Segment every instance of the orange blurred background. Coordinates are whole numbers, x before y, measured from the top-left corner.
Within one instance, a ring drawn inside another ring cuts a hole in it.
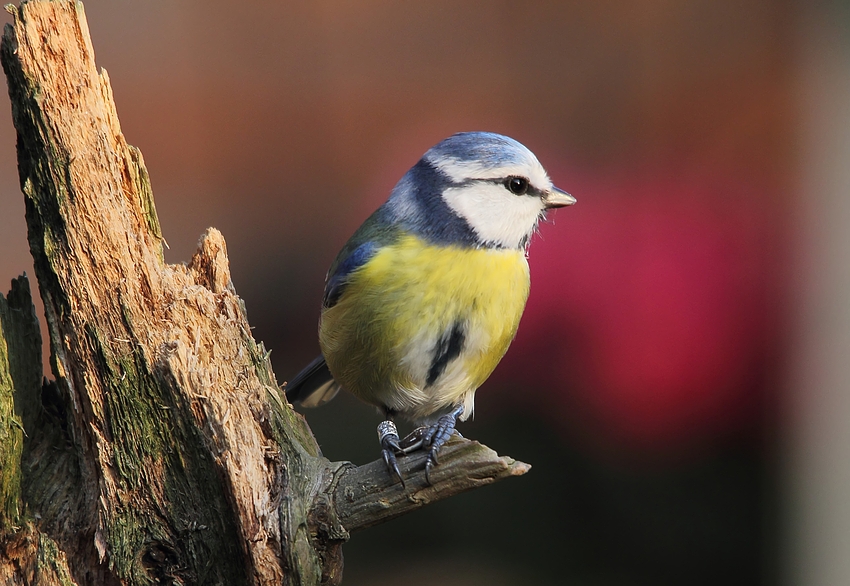
[[[806,308],[818,301],[796,283],[800,273],[817,278],[819,218],[833,215],[828,204],[809,211],[805,190],[821,135],[847,126],[806,126],[831,88],[818,93],[818,65],[848,46],[833,4],[802,6],[782,0],[542,2],[225,2],[216,0],[169,3],[87,1],[86,10],[99,65],[108,69],[125,137],[142,150],[149,168],[170,262],[186,262],[205,227],[217,226],[227,239],[234,283],[247,306],[255,337],[270,347],[278,378],[285,381],[317,353],[316,326],[325,270],[342,244],[427,148],[457,130],[488,130],[514,136],[537,154],[557,185],[577,196],[578,205],[554,214],[531,247],[532,293],[518,338],[504,361],[478,395],[475,420],[460,431],[534,467],[528,476],[456,498],[359,535],[346,545],[346,584],[705,584],[850,583],[839,555],[812,566],[801,552],[820,550],[805,511],[820,471],[794,465],[799,454],[832,446],[833,435],[807,445],[805,424],[783,414],[807,400],[795,392],[808,366],[793,366],[807,331]],[[377,458],[376,413],[346,396],[306,415],[327,457],[362,463]],[[0,280],[31,270],[10,118],[0,115]],[[831,533],[839,542],[850,534],[850,519]]]

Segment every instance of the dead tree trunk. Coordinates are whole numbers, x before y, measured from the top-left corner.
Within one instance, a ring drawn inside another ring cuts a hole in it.
[[[351,533],[468,489],[524,472],[529,468],[471,441],[455,439],[445,447],[431,487],[424,484],[423,455],[402,458],[408,489],[392,482],[380,461],[360,467],[323,458],[307,424],[284,400],[263,347],[252,338],[243,305],[231,281],[224,239],[216,229],[207,230],[189,264],[167,265],[163,261],[161,236],[148,176],[140,151],[127,144],[121,132],[106,71],[98,72],[81,2],[34,0],[9,8],[15,22],[6,26],[0,51],[9,86],[30,245],[49,328],[53,382],[43,382],[39,331],[26,277],[15,280],[7,298],[0,297],[0,582],[7,584],[338,584],[342,577],[341,545]]]

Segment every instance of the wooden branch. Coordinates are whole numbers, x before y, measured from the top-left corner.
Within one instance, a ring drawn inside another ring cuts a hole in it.
[[[433,469],[431,474],[432,486],[425,481],[424,469],[427,453],[418,452],[398,460],[406,481],[407,488],[403,489],[399,483],[390,480],[382,459],[360,467],[346,469],[338,480],[334,489],[336,512],[342,525],[351,532],[370,527],[442,499],[512,476],[518,476],[527,472],[531,466],[507,457],[500,457],[491,449],[477,442],[454,436],[440,451],[440,464]]]
[[[342,574],[341,546],[352,531],[369,527],[434,501],[527,470],[529,466],[501,457],[475,442],[455,439],[445,447],[431,487],[424,484],[422,453],[400,459],[409,488],[393,483],[380,461],[359,468],[323,458],[306,422],[284,401],[263,347],[252,338],[243,305],[231,282],[225,242],[219,231],[208,229],[188,265],[165,265],[152,191],[142,156],[122,135],[106,71],[98,72],[81,2],[32,0],[10,10],[15,20],[5,28],[0,55],[9,86],[30,245],[46,313],[55,383],[41,384],[40,349],[26,280],[16,282],[8,301],[0,298],[3,345],[0,349],[0,524],[3,540],[0,573],[9,583],[82,584],[218,583],[225,584],[338,584]]]

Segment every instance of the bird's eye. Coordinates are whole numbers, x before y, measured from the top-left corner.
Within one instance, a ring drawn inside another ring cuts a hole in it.
[[[528,191],[529,183],[526,178],[514,176],[506,179],[505,186],[510,192],[516,195],[524,195]]]

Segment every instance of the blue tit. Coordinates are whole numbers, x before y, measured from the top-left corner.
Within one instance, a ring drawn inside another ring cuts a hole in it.
[[[339,252],[327,275],[319,328],[321,355],[291,380],[285,389],[288,400],[310,407],[332,400],[340,388],[379,408],[386,419],[379,426],[379,437],[388,470],[404,483],[395,456],[403,451],[393,419],[398,416],[425,425],[419,445],[430,452],[425,464],[428,482],[440,448],[454,432],[456,423],[472,415],[476,389],[488,378],[513,341],[529,293],[530,279],[526,255],[530,239],[549,209],[571,205],[577,200],[554,186],[532,151],[509,137],[483,131],[454,134],[433,147],[400,179],[387,200],[360,227]]]

